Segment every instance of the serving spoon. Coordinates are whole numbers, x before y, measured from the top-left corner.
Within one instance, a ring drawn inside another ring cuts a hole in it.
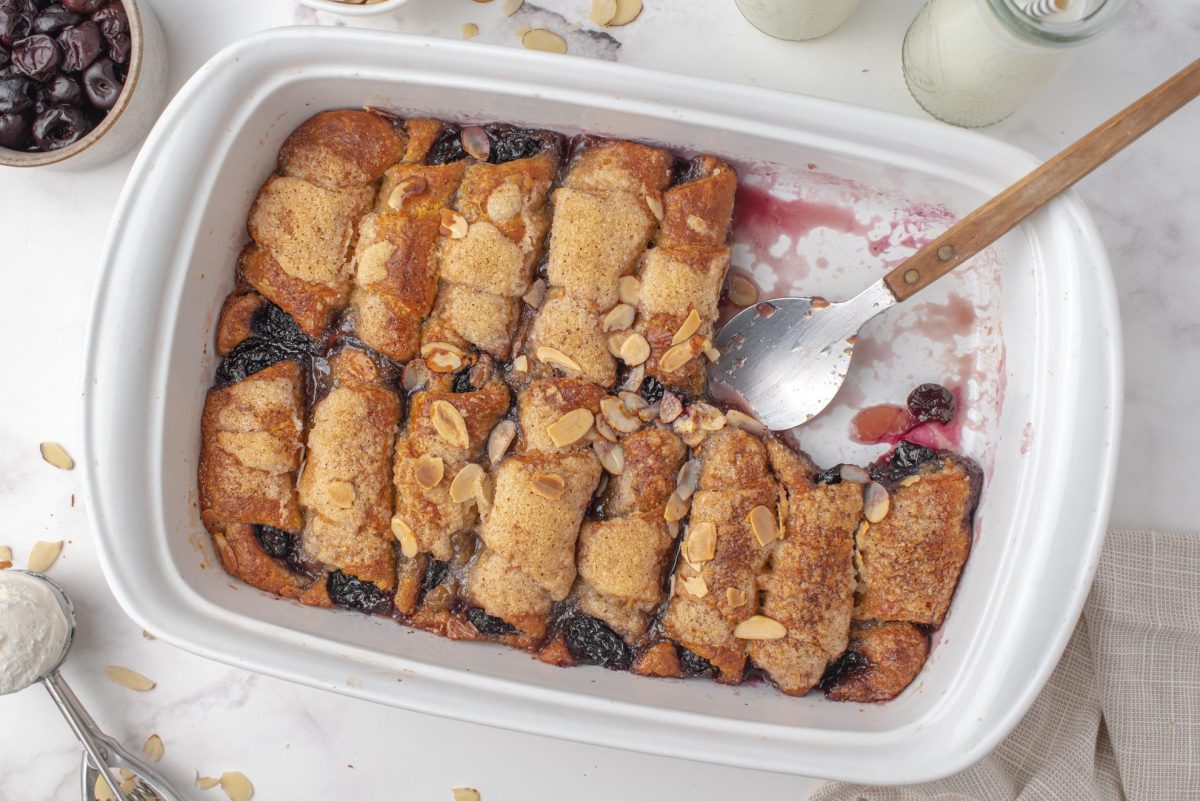
[[[717,334],[715,345],[721,356],[708,367],[711,393],[720,401],[747,409],[770,430],[786,430],[809,421],[829,404],[845,380],[859,331],[869,320],[898,303],[903,302],[988,246],[1104,162],[1200,94],[1200,58],[962,219],[875,283],[848,300],[833,303],[820,298],[793,297],[777,298],[751,306],[730,319]]]

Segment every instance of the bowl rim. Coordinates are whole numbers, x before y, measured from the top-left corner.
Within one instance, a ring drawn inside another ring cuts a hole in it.
[[[409,4],[413,0],[382,0],[373,3],[359,2],[339,2],[335,0],[296,0],[302,5],[314,9],[344,16],[370,16],[379,15],[393,11]]]
[[[79,140],[65,147],[49,151],[19,151],[0,147],[0,166],[23,167],[37,167],[60,163],[86,150],[103,138],[117,123],[129,106],[138,86],[143,71],[144,51],[144,30],[139,0],[118,0],[125,9],[129,22],[131,42],[131,53],[129,69],[124,87],[119,96],[117,102],[96,127]]]

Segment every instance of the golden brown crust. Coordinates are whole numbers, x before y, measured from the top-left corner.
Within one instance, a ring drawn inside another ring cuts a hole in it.
[[[737,174],[729,165],[711,156],[700,156],[693,163],[693,168],[701,176],[693,180],[673,186],[664,197],[664,215],[657,239],[658,246],[667,248],[717,246],[725,245],[727,239],[737,190]]]
[[[882,522],[871,524],[857,536],[855,557],[859,574],[860,593],[854,612],[855,620],[905,621],[939,627],[948,608],[971,545],[971,522],[978,493],[979,478],[974,465],[944,452],[939,457],[924,464],[910,477],[889,488],[890,510]]]
[[[618,476],[611,477],[604,501],[605,514],[611,518],[661,509],[675,488],[677,474],[687,456],[687,450],[677,435],[666,429],[654,427],[631,433],[620,440],[625,461],[624,471]]]
[[[298,126],[284,142],[279,152],[279,169],[282,174],[296,177],[321,186],[334,189],[366,185],[377,180],[386,168],[399,159],[405,148],[405,142],[388,121],[379,115],[359,110],[338,110],[318,113]]]
[[[247,338],[253,336],[252,323],[254,315],[265,303],[264,297],[255,292],[235,292],[226,297],[221,309],[217,325],[216,340],[216,351],[218,356],[225,357],[235,347]]]
[[[849,653],[854,655],[847,660],[848,670],[824,685],[827,697],[832,700],[864,703],[889,701],[896,697],[912,682],[923,666],[929,651],[928,636],[918,627],[903,622],[865,623],[856,622],[851,629]]]
[[[491,431],[508,410],[511,400],[509,389],[502,381],[496,380],[477,391],[461,393],[445,391],[418,392],[411,398],[407,434],[412,451],[418,455],[427,454],[441,458],[450,464],[479,460]],[[432,417],[434,406],[439,401],[445,401],[458,410],[463,418],[468,435],[468,446],[464,448],[443,438],[438,432]]]
[[[569,357],[581,368],[578,373],[580,378],[604,387],[612,387],[616,382],[617,372],[616,361],[609,350],[607,335],[601,329],[601,319],[591,307],[564,294],[561,288],[555,287],[550,290],[534,318],[525,347],[531,363],[531,373],[535,375],[554,375],[559,368],[552,363],[544,362],[536,357],[540,348],[549,347]]]
[[[600,401],[606,396],[603,388],[582,379],[559,378],[532,381],[518,396],[517,400],[520,425],[522,450],[551,453],[589,448],[589,442],[584,438],[561,447],[556,446],[547,429],[564,415],[576,409],[586,409],[594,415],[600,412]]]
[[[318,338],[331,324],[334,314],[342,308],[343,292],[335,285],[312,284],[287,274],[268,253],[252,243],[243,250],[239,259],[238,270],[244,280],[273,302],[294,319],[304,333],[312,338]]]
[[[459,161],[438,165],[430,165],[402,163],[390,167],[384,174],[374,209],[380,213],[400,212],[407,214],[438,212],[443,208],[449,207],[466,171],[467,161]]]
[[[252,525],[236,523],[226,526],[224,530],[213,535],[215,546],[223,566],[230,575],[237,577],[255,588],[287,598],[298,598],[314,580],[289,570],[265,553],[254,535]]]
[[[640,194],[663,189],[669,181],[673,155],[668,151],[660,148],[623,140],[595,139],[589,141],[575,153],[563,185],[578,189],[601,192],[624,192]]]
[[[232,385],[211,389],[207,395],[201,422],[201,452],[199,464],[199,483],[202,520],[210,531],[218,531],[233,523],[263,524],[289,531],[297,531],[302,524],[295,487],[296,472],[300,466],[303,423],[303,390],[300,363],[290,360],[276,363]]]
[[[440,120],[425,118],[411,118],[406,121],[406,129],[408,136],[408,142],[402,160],[407,163],[419,163],[425,161],[431,148],[446,127],[446,123]]]
[[[816,485],[811,481],[812,467],[808,460],[774,439],[768,443],[771,464],[782,485],[786,510],[784,535],[774,548],[767,566],[758,579],[762,600],[761,613],[783,624],[788,633],[782,639],[751,641],[749,654],[756,665],[766,671],[776,686],[789,695],[803,695],[819,682],[828,665],[846,650],[856,583],[853,562],[853,540],[863,507],[861,486],[849,482]]]
[[[672,643],[667,641],[659,641],[650,646],[640,653],[635,659],[631,671],[638,675],[653,677],[680,677],[682,673],[676,649]]]

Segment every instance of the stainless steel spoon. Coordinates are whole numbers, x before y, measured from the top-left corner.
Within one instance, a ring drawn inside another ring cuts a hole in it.
[[[831,303],[821,298],[792,297],[772,299],[735,315],[718,333],[715,344],[721,355],[709,368],[710,390],[717,399],[746,409],[772,430],[789,429],[809,421],[830,403],[845,379],[859,329],[878,314],[918,292],[988,246],[1119,151],[1200,94],[1200,60],[1196,61],[971,213],[874,284],[849,300]]]
[[[76,623],[72,604],[60,586],[41,573],[18,571],[42,582],[51,590],[67,620],[67,634],[58,662],[38,679],[47,690],[84,749],[82,776],[84,801],[93,801],[96,795],[98,777],[103,776],[116,801],[183,801],[183,797],[156,771],[101,730],[59,672],[72,644]],[[129,779],[121,776],[122,769],[130,774]]]

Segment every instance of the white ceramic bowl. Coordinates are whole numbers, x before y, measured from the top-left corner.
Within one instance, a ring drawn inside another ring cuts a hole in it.
[[[371,16],[389,13],[409,4],[413,0],[383,0],[373,3],[344,3],[333,0],[297,0],[300,4],[316,10],[324,11],[345,16]]]
[[[893,309],[880,325],[895,325],[895,359],[871,361],[861,352],[851,373],[869,399],[896,400],[930,374],[930,347],[950,338],[991,365],[971,378],[963,449],[986,466],[986,481],[973,551],[929,661],[913,686],[887,705],[835,704],[820,697],[788,698],[761,683],[732,688],[705,681],[655,680],[593,668],[559,669],[498,645],[451,641],[355,613],[304,608],[232,582],[219,567],[198,517],[195,492],[200,411],[214,371],[213,328],[244,240],[247,212],[287,133],[318,109],[369,105],[428,115],[495,120],[649,140],[724,155],[746,175],[791,171],[824,185],[866,217],[907,211],[917,225],[941,205],[961,215],[1032,168],[1033,157],[979,134],[828,101],[548,54],[344,28],[267,31],[233,44],[200,69],[167,109],[139,156],[119,203],[102,261],[89,331],[84,407],[86,490],[101,563],[117,599],[140,626],[175,645],[231,664],[413,710],[627,749],[770,770],[877,783],[922,782],[957,771],[985,754],[1021,719],[1064,649],[1088,590],[1104,536],[1116,457],[1121,378],[1117,311],[1106,258],[1089,215],[1072,192],[1052,202],[981,258],[916,299],[935,304],[957,291],[982,320],[961,336],[924,337],[899,330],[920,308]],[[859,251],[828,252],[844,269],[813,270],[805,291],[840,298],[884,268],[858,239]],[[803,442],[822,463],[863,458],[847,441],[845,420],[831,414],[805,427]],[[833,242],[826,229],[804,241]]]
[[[144,0],[121,0],[129,19],[131,42],[131,60],[125,86],[116,104],[95,128],[75,143],[56,150],[45,152],[24,152],[0,148],[0,166],[29,167],[52,167],[68,170],[84,170],[104,164],[124,154],[142,140],[153,125],[163,107],[167,85],[168,56],[163,32],[150,4]]]

